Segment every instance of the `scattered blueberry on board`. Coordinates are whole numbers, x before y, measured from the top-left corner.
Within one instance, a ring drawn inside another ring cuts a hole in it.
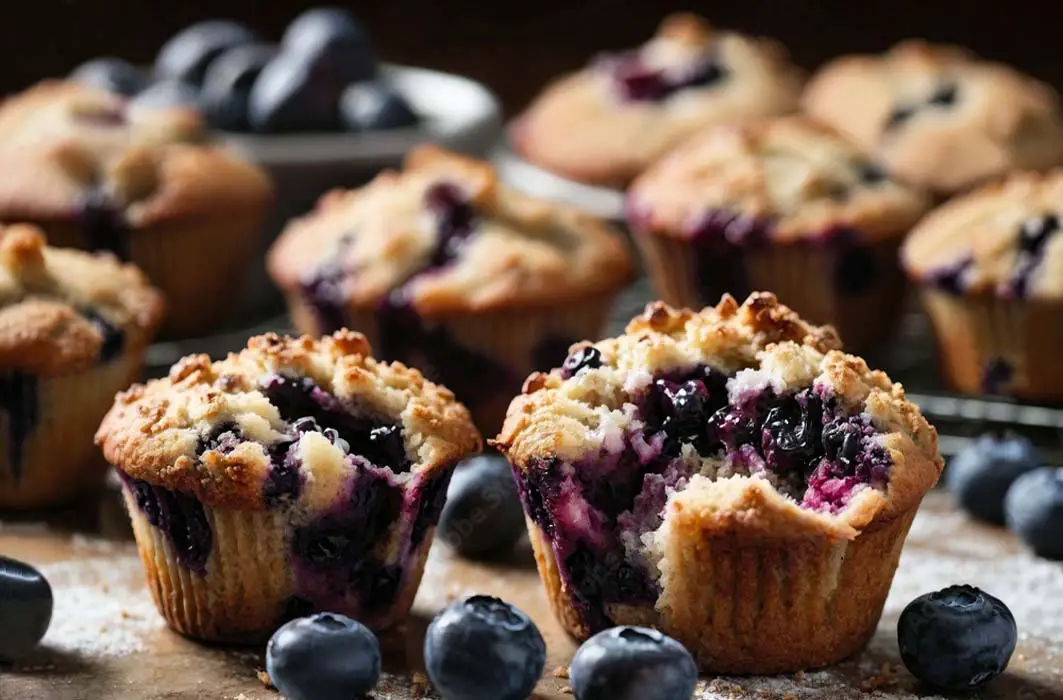
[[[958,506],[976,518],[997,525],[1005,525],[1004,502],[1008,490],[1014,481],[1024,474],[1041,466],[1037,452],[1031,442],[1025,438],[1014,434],[996,434],[991,433],[982,436],[951,459],[946,472],[946,483]]]
[[[512,548],[524,533],[526,528],[516,483],[509,462],[499,454],[485,454],[474,457],[459,465],[453,476],[437,530],[438,536],[460,554],[472,558],[504,552]]]
[[[1008,491],[1005,503],[1006,520],[1010,529],[1039,556],[1050,560],[1063,561],[1063,468],[1047,467],[1029,472],[1018,478]]]
[[[91,60],[76,68],[69,76],[72,81],[85,85],[121,95],[132,96],[141,91],[150,82],[143,72],[126,61],[112,57],[104,57]]]
[[[249,129],[248,110],[250,92],[263,69],[279,52],[270,44],[254,43],[235,47],[222,54],[209,65],[204,77],[200,98],[201,107],[208,121],[217,128],[228,131],[245,131]]]
[[[364,81],[349,85],[343,92],[340,99],[340,113],[345,127],[351,131],[366,131],[385,130],[412,126],[418,122],[417,117],[405,99],[391,87],[379,81]]]
[[[696,664],[688,650],[677,641],[655,630],[638,627],[616,627],[599,633],[583,643],[576,653],[570,666],[569,677],[571,687],[577,700],[642,700],[646,698],[657,700],[690,700],[694,692],[698,676]]]
[[[298,17],[289,25],[282,40],[282,48],[285,53],[302,57],[320,68],[329,80],[341,85],[346,85],[376,78],[377,61],[366,29],[348,12],[340,8],[324,7],[309,10]]]
[[[541,677],[545,666],[546,652],[545,643],[538,629],[525,613],[497,598],[486,596],[476,596],[456,602],[437,615],[428,628],[424,644],[424,654],[427,674],[435,690],[446,700],[526,700]]]
[[[329,613],[320,613],[291,621],[278,629],[268,643],[266,656],[267,672],[274,686],[289,700],[351,700],[371,691],[377,684],[381,671],[381,657],[378,639],[367,627],[345,616]]]
[[[248,106],[248,120],[253,130],[260,132],[278,133],[291,132],[326,132],[339,130],[340,121],[337,107],[342,86],[322,78],[313,63],[300,56],[282,53],[265,66],[251,90]]]
[[[978,689],[1002,674],[1007,667],[1017,645],[1017,630],[1014,617],[1005,604],[996,598],[974,587],[959,585],[924,595],[911,602],[901,614],[898,624],[898,638],[902,660],[910,672],[922,682],[941,690],[960,692]]]
[[[53,593],[48,581],[33,567],[15,560],[0,556],[0,662],[11,662],[19,659],[36,647],[49,627],[53,610]]]
[[[226,51],[237,46],[254,42],[257,38],[249,29],[235,22],[224,20],[213,20],[195,24],[178,33],[163,46],[155,61],[155,73],[158,78],[169,78],[197,86],[201,84],[208,67],[213,60]]]

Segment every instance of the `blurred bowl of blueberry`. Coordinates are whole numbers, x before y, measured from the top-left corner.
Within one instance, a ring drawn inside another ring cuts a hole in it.
[[[431,142],[459,152],[485,157],[502,132],[499,102],[483,85],[456,75],[380,62],[366,28],[349,12],[341,8],[323,7],[305,11],[289,24],[279,42],[269,41],[243,24],[228,20],[203,21],[182,30],[161,47],[152,67],[140,67],[115,57],[97,58],[80,65],[69,78],[129,97],[134,103],[189,107],[199,110],[224,141],[270,172],[279,195],[273,216],[267,223],[262,252],[289,219],[309,211],[326,190],[363,184],[382,169],[399,165],[405,153],[418,144]],[[284,307],[262,271],[255,273],[250,297],[278,312]]]

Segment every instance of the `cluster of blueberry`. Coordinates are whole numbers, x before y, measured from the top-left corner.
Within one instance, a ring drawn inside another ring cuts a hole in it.
[[[306,12],[289,25],[279,46],[262,41],[253,31],[235,22],[215,20],[196,24],[175,35],[158,53],[151,75],[119,58],[97,58],[82,65],[71,74],[73,80],[132,98],[134,103],[162,107],[189,107],[199,109],[216,129],[237,132],[304,132],[369,131],[414,126],[419,120],[405,98],[382,77],[367,31],[352,15],[342,9],[320,8]]]
[[[424,643],[425,668],[435,690],[448,700],[526,700],[544,673],[547,649],[540,631],[524,612],[499,599],[487,596],[475,596],[456,602],[438,614],[428,628]],[[267,648],[267,671],[273,684],[290,700],[349,700],[375,689],[382,668],[379,641],[368,628],[348,618],[325,612],[290,622],[275,633]],[[691,700],[697,680],[697,669],[691,654],[679,643],[654,630],[622,626],[604,632],[585,642],[574,656],[570,671],[571,687],[577,700],[619,700],[651,698],[662,700]]]
[[[1045,467],[1032,443],[1019,435],[990,433],[982,436],[950,461],[946,475],[946,482],[959,507],[980,521],[999,526],[1006,525],[1039,556],[1050,560],[1063,561],[1063,539],[1058,534],[1063,531],[1063,468]]]

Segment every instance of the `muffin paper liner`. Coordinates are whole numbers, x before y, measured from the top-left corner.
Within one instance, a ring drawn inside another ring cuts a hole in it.
[[[726,290],[741,301],[752,291],[770,291],[809,322],[834,325],[849,352],[865,352],[887,339],[895,329],[901,313],[905,291],[905,280],[897,261],[900,237],[867,246],[877,278],[860,292],[845,292],[836,285],[839,253],[844,249],[830,244],[802,243],[765,245],[746,248],[721,249],[720,267],[731,276],[741,278],[738,289],[723,280],[713,285],[715,298],[704,298],[705,282],[698,277],[698,257],[703,254],[695,243],[662,234],[636,230],[634,235],[655,290],[661,299],[672,306],[697,309],[719,302],[719,295]],[[859,271],[853,271],[858,282],[861,278]]]
[[[152,284],[161,290],[167,299],[167,312],[159,334],[169,338],[188,338],[206,335],[233,314],[238,303],[255,249],[259,245],[264,212],[234,211],[221,218],[187,220],[162,224],[130,233],[131,260],[147,275]],[[85,248],[84,236],[78,227],[70,224],[48,224],[42,222],[51,246]]]
[[[202,506],[212,533],[212,548],[202,571],[197,571],[180,562],[167,533],[150,523],[126,484],[123,493],[152,596],[160,613],[172,629],[190,637],[211,641],[237,643],[261,643],[291,616],[289,604],[300,596],[289,555],[291,512],[286,508],[270,511],[243,511]],[[376,629],[388,628],[405,618],[413,604],[434,535],[434,528],[430,528],[421,543],[402,559],[404,577],[391,605],[371,620],[365,618],[357,607],[331,606],[329,611],[350,616]]]
[[[1060,361],[1059,349],[1063,347],[1063,305],[1046,301],[1009,299],[986,296],[963,296],[928,287],[921,289],[921,298],[934,330],[941,358],[943,375],[953,387],[966,394],[1002,394],[1037,401],[1063,401],[1063,365]]]
[[[477,387],[489,395],[475,402],[457,386],[449,386],[445,377],[437,376],[432,367],[421,360],[420,353],[413,351],[411,358],[389,358],[381,341],[377,312],[369,309],[347,309],[348,327],[366,335],[378,357],[387,360],[398,359],[425,372],[429,379],[448,386],[471,411],[475,423],[484,435],[494,436],[502,426],[510,401],[519,393],[524,380],[534,371],[547,371],[562,364],[569,345],[584,340],[597,340],[605,328],[616,293],[612,292],[574,301],[563,306],[509,310],[447,317],[438,321],[425,320],[427,327],[441,327],[462,346],[488,358],[505,368],[509,376],[501,382],[485,376]],[[298,294],[288,294],[288,301],[292,319],[300,332],[318,336],[323,333],[313,312]],[[476,377],[477,367],[468,367],[467,371]]]
[[[734,530],[714,531],[711,523],[684,522],[663,542],[659,596],[655,606],[612,606],[607,610],[615,625],[650,625],[677,639],[691,651],[703,673],[740,674],[777,674],[823,667],[849,657],[865,646],[877,627],[899,561],[901,550],[917,509],[913,508],[899,517],[862,532],[855,540],[773,538],[762,535],[746,538]],[[539,571],[557,619],[568,632],[582,641],[600,630],[586,628],[559,572],[552,542],[532,521],[527,524]]]
[[[108,363],[94,366],[80,373],[36,378],[36,421],[22,445],[21,465],[16,469],[8,461],[10,433],[8,416],[0,410],[0,510],[24,510],[63,504],[100,486],[108,468],[94,445],[93,437],[103,417],[112,405],[116,393],[127,388],[138,377],[142,363],[142,351],[128,352]]]

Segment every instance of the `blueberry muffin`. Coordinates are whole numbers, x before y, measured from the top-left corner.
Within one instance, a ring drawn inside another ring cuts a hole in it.
[[[833,329],[808,325],[769,294],[756,293],[740,306],[730,296],[698,313],[653,303],[618,338],[578,345],[560,370],[532,375],[512,405],[496,445],[511,461],[519,484],[538,567],[557,616],[567,630],[581,639],[615,625],[653,626],[684,643],[706,673],[787,673],[833,663],[859,650],[875,630],[909,528],[924,494],[935,484],[943,467],[934,430],[884,373],[869,370],[863,359],[841,353]]]
[[[163,316],[163,299],[139,270],[110,256],[48,247],[39,229],[26,225],[0,227],[0,510],[26,509],[61,504],[99,485],[107,469],[92,446],[92,435],[117,392],[138,378],[148,346]]]
[[[873,348],[891,332],[903,302],[904,278],[896,261],[898,247],[909,229],[930,206],[928,195],[891,179],[845,137],[805,116],[767,118],[743,125],[710,128],[692,137],[635,180],[627,194],[628,219],[659,297],[671,305],[698,308],[716,302],[724,292],[743,298],[754,289],[767,289],[812,322],[833,324],[849,347],[861,352]]]
[[[618,54],[598,57],[587,68],[556,80],[530,105],[511,130],[511,142],[516,151],[533,164],[574,180],[609,186],[623,186],[672,147],[701,127],[789,112],[796,108],[803,76],[791,63],[785,49],[775,42],[714,28],[701,18],[687,13],[667,16],[654,37],[639,48]]]
[[[1063,368],[1059,360],[1063,340],[1063,169],[1046,174],[1018,173],[942,205],[918,225],[902,249],[902,263],[919,290],[937,337],[945,376],[954,387],[968,394],[1003,394],[1034,400],[1063,401]]]
[[[269,252],[267,263],[272,278],[285,292],[296,327],[303,333],[322,334],[346,326],[366,334],[383,359],[404,362],[454,391],[486,434],[497,433],[509,402],[531,370],[550,368],[564,359],[571,343],[584,337],[599,337],[615,294],[632,278],[632,263],[623,238],[598,221],[568,209],[527,198],[501,185],[489,164],[450,154],[432,146],[410,153],[403,173],[387,171],[363,188],[327,194],[312,213],[291,223]]]
[[[847,133],[895,175],[945,197],[1016,169],[1046,169],[1063,163],[1063,120],[1058,93],[1052,88],[1005,65],[986,61],[959,47],[909,40],[882,55],[845,56],[826,65],[811,80],[801,100],[805,111]]]
[[[0,221],[33,223],[43,227],[52,245],[110,252],[139,266],[168,299],[169,310],[163,332],[170,337],[205,334],[232,310],[232,304],[221,301],[238,293],[249,258],[259,241],[260,224],[272,197],[272,186],[261,170],[203,142],[208,135],[198,115],[181,109],[154,109],[129,103],[125,98],[72,83],[45,82],[0,104],[0,156],[11,176],[0,180]]]
[[[235,641],[261,640],[289,618],[323,610],[348,615],[380,630],[404,618],[415,596],[454,465],[481,445],[466,409],[446,389],[426,382],[417,371],[373,359],[364,336],[344,330],[321,340],[264,335],[250,339],[246,349],[214,363],[205,355],[188,356],[173,366],[167,378],[136,386],[117,396],[95,439],[118,472],[153,597],[169,625],[180,633],[206,640]]]

